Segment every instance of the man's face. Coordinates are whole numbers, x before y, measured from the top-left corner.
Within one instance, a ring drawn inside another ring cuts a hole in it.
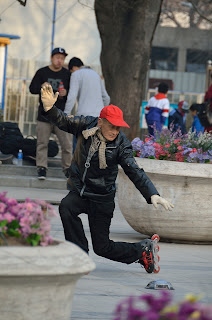
[[[115,140],[115,139],[118,135],[120,131],[120,127],[118,126],[116,126],[110,123],[107,119],[103,119],[99,118],[98,121],[98,125],[101,130],[102,135],[103,135],[106,140],[111,141]]]
[[[58,70],[62,68],[64,64],[65,59],[65,55],[63,54],[58,53],[52,56],[54,57],[51,57],[52,67],[53,65],[54,69]]]

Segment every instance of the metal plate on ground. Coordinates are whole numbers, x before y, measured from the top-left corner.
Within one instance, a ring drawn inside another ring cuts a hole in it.
[[[162,290],[174,290],[174,289],[171,283],[166,281],[167,280],[157,280],[149,282],[145,288],[147,289]]]

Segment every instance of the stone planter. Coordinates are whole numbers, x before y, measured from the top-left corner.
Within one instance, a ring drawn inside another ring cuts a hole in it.
[[[79,278],[95,268],[95,265],[86,253],[77,246],[69,242],[58,241],[57,244],[45,247],[34,247],[18,246],[0,247],[0,319],[11,320],[51,320],[55,319],[66,320],[70,320],[72,299],[76,283]]]
[[[129,179],[124,173],[123,169],[119,168],[118,193],[118,200],[121,211],[127,221],[133,229],[143,234],[150,235],[158,233],[162,239],[177,242],[208,243],[212,243],[212,164],[183,163],[179,162],[136,158],[139,167],[143,168],[156,187],[161,196],[172,202],[176,206],[173,210],[168,212],[160,206],[156,210],[152,205],[148,205],[140,193]]]

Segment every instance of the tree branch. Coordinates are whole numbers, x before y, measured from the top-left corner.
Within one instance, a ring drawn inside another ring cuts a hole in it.
[[[27,0],[17,0],[21,5],[26,6]]]
[[[192,0],[187,1],[190,2],[192,5],[195,11],[199,14],[201,18],[209,22],[210,23],[212,23],[212,20],[206,17],[199,9],[193,2]]]
[[[94,10],[94,7],[89,6],[85,4],[84,5],[81,1],[83,0],[78,0],[78,3],[85,7],[87,7],[93,10]]]

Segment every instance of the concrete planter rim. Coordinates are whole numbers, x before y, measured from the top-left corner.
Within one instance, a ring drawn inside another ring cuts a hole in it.
[[[169,175],[174,175],[190,177],[212,178],[212,163],[208,164],[209,163],[194,163],[182,162],[163,160],[152,159],[135,157],[135,159],[138,164],[140,168],[142,168],[142,164],[147,165],[148,163],[148,168],[144,168],[145,172],[149,173],[153,173],[157,172],[158,174]],[[120,170],[124,170],[121,168],[120,166]]]
[[[36,275],[40,276],[63,275],[75,275],[89,272],[95,269],[95,264],[87,254],[79,247],[71,242],[54,239],[56,243],[55,245],[49,245],[44,247],[40,246],[30,247],[32,246],[0,246],[0,276],[29,276]],[[75,259],[78,255],[79,259]]]

